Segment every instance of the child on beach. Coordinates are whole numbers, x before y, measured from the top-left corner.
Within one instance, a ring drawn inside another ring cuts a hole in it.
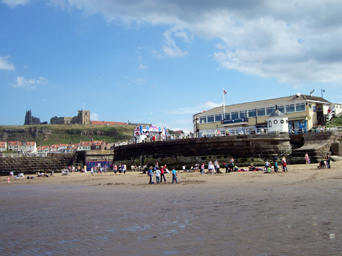
[[[277,161],[275,161],[274,166],[274,170],[277,174],[278,170],[278,165]]]
[[[155,175],[156,173],[156,183],[158,184],[160,182],[160,178],[161,172],[158,167],[157,169],[156,167]]]
[[[153,175],[153,171],[152,167],[150,167],[147,173],[150,179],[149,180],[149,184],[153,184],[152,181]]]
[[[164,178],[164,182],[166,182],[165,174],[163,173],[165,173],[166,165],[162,166],[162,167],[160,171],[161,173],[161,182],[163,182],[163,178]]]
[[[200,169],[201,174],[204,174],[204,170],[205,166],[203,162]]]
[[[286,161],[286,158],[284,157],[283,156],[282,161],[283,172],[288,172]]]
[[[172,184],[173,184],[175,180],[178,185],[177,172],[173,166],[172,175]]]
[[[8,186],[10,183],[10,176],[8,176],[7,180]]]

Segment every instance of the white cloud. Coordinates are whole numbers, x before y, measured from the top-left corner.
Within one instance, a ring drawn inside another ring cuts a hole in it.
[[[48,82],[48,80],[42,77],[41,77],[38,79],[31,79],[27,80],[23,77],[19,76],[16,79],[16,84],[11,84],[11,86],[18,88],[35,89],[36,89],[36,85],[46,85]]]
[[[148,67],[146,65],[140,64],[138,68],[139,69],[148,69]]]
[[[178,47],[177,47],[174,39],[172,39],[171,34],[172,36],[172,31],[168,31],[164,33],[164,41],[165,45],[163,45],[163,52],[166,56],[173,57],[182,57],[188,54],[188,52],[183,51]],[[183,36],[185,35],[183,34],[182,34]]]
[[[32,0],[2,0],[2,3],[7,4],[10,8],[14,8],[18,6],[19,5],[24,5],[30,2]]]
[[[99,115],[96,113],[91,113],[90,115],[90,119],[93,121],[99,121]]]
[[[218,46],[217,52],[213,53],[214,58],[221,67],[263,77],[275,77],[282,81],[297,83],[306,81],[342,83],[342,49],[340,45],[342,38],[342,6],[339,0],[301,0],[297,6],[295,2],[279,0],[267,1],[262,0],[246,1],[225,1],[219,0],[207,1],[189,0],[185,1],[177,0],[167,0],[163,1],[155,0],[144,1],[130,0],[103,1],[93,0],[69,0],[67,3],[72,7],[90,13],[100,13],[110,22],[120,22],[140,26],[156,26],[165,25],[169,26],[164,35],[163,53],[154,52],[156,56],[180,57],[187,55],[187,51],[182,50],[176,38],[181,39],[185,42],[191,41],[193,37],[200,37],[208,39],[216,39],[214,44]],[[5,1],[14,3],[19,1]]]
[[[136,84],[140,85],[146,83],[146,80],[142,78],[137,78],[131,82],[134,84]]]
[[[8,60],[9,56],[5,57],[0,57],[0,70],[15,70],[15,69],[14,65],[10,62]]]

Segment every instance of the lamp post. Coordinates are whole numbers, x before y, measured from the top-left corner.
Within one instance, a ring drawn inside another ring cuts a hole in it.
[[[323,99],[323,93],[326,91],[323,89],[321,89],[321,96]]]

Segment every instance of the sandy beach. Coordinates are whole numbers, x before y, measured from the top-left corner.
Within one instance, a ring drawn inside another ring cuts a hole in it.
[[[92,175],[88,173],[71,173],[70,177],[55,173],[55,177],[31,179],[11,179],[11,184],[7,185],[7,177],[0,177],[1,232],[0,255],[342,255],[342,199],[342,162],[332,162],[332,169],[317,169],[317,164],[288,166],[289,172],[266,174],[262,172],[249,172],[211,175],[196,173],[178,173],[179,184],[171,184],[171,174],[166,174],[167,183],[148,185],[149,177],[145,174],[130,171],[124,175],[114,175],[112,171],[104,175]]]

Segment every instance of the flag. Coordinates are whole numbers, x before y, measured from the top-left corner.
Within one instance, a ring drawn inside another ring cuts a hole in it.
[[[223,94],[227,94],[227,91],[225,90],[223,90]]]

